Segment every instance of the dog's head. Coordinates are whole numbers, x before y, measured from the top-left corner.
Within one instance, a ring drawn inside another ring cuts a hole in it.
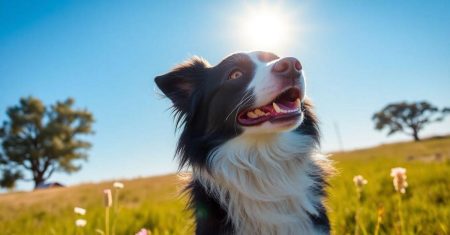
[[[211,66],[203,59],[195,57],[176,67],[168,73],[155,78],[156,84],[167,97],[171,99],[174,108],[183,127],[183,131],[180,142],[185,138],[189,138],[191,143],[195,140],[201,142],[207,139],[218,143],[211,143],[211,147],[239,135],[252,135],[278,133],[298,129],[317,138],[318,133],[315,118],[311,111],[311,107],[305,98],[306,84],[302,66],[298,59],[291,57],[281,58],[272,53],[267,52],[234,53],[215,66]],[[209,149],[208,145],[203,144],[203,148]]]

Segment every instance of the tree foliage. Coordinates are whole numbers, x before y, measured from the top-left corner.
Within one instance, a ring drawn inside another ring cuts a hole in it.
[[[389,104],[380,111],[374,114],[372,118],[375,123],[375,129],[379,130],[386,129],[388,130],[388,136],[398,132],[404,133],[413,137],[415,141],[420,141],[419,132],[427,125],[436,122],[442,121],[446,115],[450,113],[450,108],[444,108],[440,109],[433,105],[425,101],[415,102],[410,103],[406,102],[402,102]]]
[[[92,134],[93,115],[88,111],[84,109],[74,109],[73,105],[75,101],[71,98],[65,100],[46,107],[39,99],[32,97],[21,98],[19,104],[8,108],[7,111],[7,121],[4,121],[0,129],[0,138],[3,152],[0,156],[0,169],[2,172],[2,178],[0,181],[0,186],[5,187],[13,187],[16,180],[22,179],[34,181],[35,187],[49,179],[52,174],[56,171],[70,173],[75,172],[81,169],[81,165],[76,165],[76,160],[87,160],[87,155],[86,150],[90,148],[91,144],[80,136]],[[24,172],[29,172],[30,179],[25,178]]]

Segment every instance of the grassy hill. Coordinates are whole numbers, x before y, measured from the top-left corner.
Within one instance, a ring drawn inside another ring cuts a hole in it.
[[[331,156],[339,172],[332,178],[328,201],[334,234],[354,234],[354,219],[356,200],[356,191],[352,180],[355,175],[363,175],[368,181],[363,190],[360,217],[368,234],[372,234],[377,220],[377,211],[383,208],[383,214],[380,234],[398,234],[399,228],[396,196],[390,175],[390,168],[401,166],[407,169],[409,187],[403,198],[403,216],[408,234],[448,234],[450,217],[450,138],[432,139],[416,143],[404,143],[390,144],[368,149],[338,153]],[[55,234],[97,234],[96,229],[103,229],[103,189],[112,188],[112,181],[96,184],[86,184],[64,188],[42,190],[24,193],[13,193],[0,195],[0,233],[5,235],[16,234],[50,235]],[[174,175],[163,176],[122,181],[126,187],[119,192],[119,216],[117,220],[117,235],[132,234],[145,227],[151,230],[153,234],[192,234],[192,220],[188,212],[184,210],[185,198],[177,196],[182,185]],[[76,206],[87,208],[87,214],[83,217],[88,221],[83,231],[76,231],[74,222],[77,217],[72,210]]]

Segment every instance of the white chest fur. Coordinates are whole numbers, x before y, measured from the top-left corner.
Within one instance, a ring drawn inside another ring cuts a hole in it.
[[[227,211],[230,219],[239,234],[318,234],[309,218],[308,214],[317,215],[318,211],[315,207],[322,199],[315,195],[313,190],[318,184],[312,177],[317,169],[317,163],[327,162],[326,157],[318,153],[317,147],[311,137],[291,132],[276,135],[258,136],[241,136],[228,141],[211,153],[210,160],[212,175],[204,170],[193,169],[194,177],[198,179],[209,192],[216,197]]]

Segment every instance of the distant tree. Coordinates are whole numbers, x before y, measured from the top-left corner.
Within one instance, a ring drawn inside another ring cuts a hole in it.
[[[372,118],[375,123],[375,129],[379,130],[388,129],[388,136],[398,132],[404,133],[413,137],[415,141],[420,141],[419,132],[427,125],[436,122],[442,121],[450,112],[450,107],[440,109],[433,105],[425,101],[419,102],[412,102],[414,103],[402,102],[389,104],[380,111],[374,114]]]
[[[2,174],[0,180],[0,186],[9,190],[11,190],[15,188],[17,179],[23,178],[21,172],[17,171],[12,171],[9,169],[4,169],[2,172]]]
[[[76,165],[75,160],[87,160],[86,150],[90,148],[91,144],[87,141],[79,138],[79,136],[93,133],[91,128],[93,121],[93,115],[86,110],[76,109],[73,108],[74,100],[69,98],[62,102],[57,102],[53,105],[46,107],[39,99],[31,97],[21,98],[19,105],[14,106],[7,108],[7,121],[4,121],[0,129],[0,140],[3,150],[0,154],[0,171],[2,172],[0,182],[1,187],[9,188],[14,187],[17,180],[33,180],[35,188],[42,183],[49,179],[52,174],[56,171],[70,173],[75,172],[81,169],[81,165]],[[31,178],[25,178],[24,172],[30,172]]]

